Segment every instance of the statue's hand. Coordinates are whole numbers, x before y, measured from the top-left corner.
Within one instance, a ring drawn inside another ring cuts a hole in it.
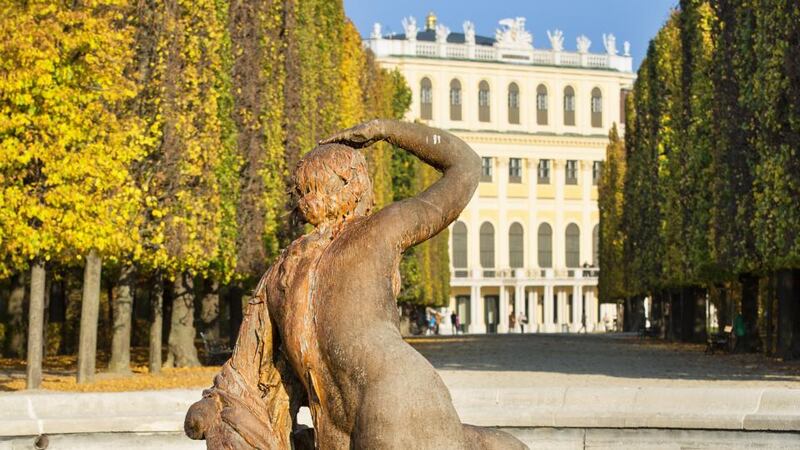
[[[362,148],[367,147],[378,141],[385,139],[385,134],[383,121],[376,119],[345,130],[338,133],[319,142],[320,145],[335,143],[339,143],[347,145],[354,148]]]

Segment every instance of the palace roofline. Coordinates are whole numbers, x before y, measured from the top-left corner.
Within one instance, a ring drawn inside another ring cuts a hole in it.
[[[603,35],[604,53],[590,53],[591,42],[584,34],[576,38],[576,51],[565,50],[563,32],[559,30],[546,32],[551,45],[549,49],[534,48],[533,35],[525,29],[525,17],[501,19],[494,38],[476,35],[474,23],[467,21],[462,24],[463,32],[451,32],[449,28],[436,22],[436,16],[430,13],[424,29],[420,30],[414,17],[404,18],[402,22],[404,34],[384,34],[380,23],[374,24],[370,37],[364,40],[364,45],[380,57],[392,57],[412,56],[444,59],[507,63],[525,65],[554,66],[610,70],[628,73],[633,73],[633,60],[630,54],[630,44],[626,41],[621,55],[616,46],[616,37],[612,34]]]

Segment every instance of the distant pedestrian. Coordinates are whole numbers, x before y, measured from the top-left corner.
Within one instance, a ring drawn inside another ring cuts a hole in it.
[[[526,325],[528,321],[527,316],[523,313],[521,311],[518,317],[518,321],[520,325],[521,333],[525,333],[525,325]]]
[[[516,324],[516,317],[513,311],[509,314],[509,332],[515,332]]]
[[[454,311],[453,311],[450,316],[451,320],[452,334],[454,335],[458,334],[459,324],[459,319],[458,314]]]
[[[582,319],[581,320],[582,326],[578,333],[583,332],[584,334],[588,332],[586,325],[586,316],[585,311],[582,315]]]

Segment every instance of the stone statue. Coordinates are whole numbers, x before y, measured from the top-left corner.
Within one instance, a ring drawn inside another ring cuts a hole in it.
[[[402,19],[402,25],[404,29],[406,39],[408,40],[415,41],[417,36],[418,30],[416,20],[413,16],[411,16]]]
[[[553,52],[562,52],[564,47],[563,46],[564,41],[563,32],[560,30],[556,29],[552,34],[548,29],[547,34],[550,41]]]
[[[630,43],[629,41],[624,41],[623,46],[624,52],[624,56],[628,57],[631,56],[630,51],[631,50]]]
[[[449,133],[421,125],[378,119],[341,132],[326,140],[300,160],[293,175],[299,210],[314,229],[290,244],[262,278],[248,307],[234,353],[204,395],[187,413],[185,428],[189,437],[206,440],[210,449],[484,449],[523,449],[527,447],[507,433],[461,424],[446,387],[432,365],[401,338],[395,298],[400,288],[399,265],[403,251],[436,235],[456,219],[475,191],[480,175],[480,160],[468,145]],[[443,173],[442,177],[417,197],[396,202],[374,213],[372,189],[365,157],[357,150],[382,140],[406,150]],[[309,405],[315,428],[306,430],[296,424],[296,413],[301,405]]]
[[[450,33],[450,29],[442,24],[437,24],[435,28],[435,37],[437,43],[446,43],[447,38]]]
[[[463,24],[463,28],[465,39],[465,43],[469,45],[474,45],[476,41],[475,38],[475,26],[473,22],[469,21],[465,21]]]
[[[603,41],[605,49],[608,55],[613,55],[611,56],[617,55],[618,51],[616,47],[616,37],[612,34],[603,34]]]
[[[381,39],[382,37],[382,29],[381,24],[377,22],[373,24],[373,29],[371,35],[371,39]]]
[[[525,50],[533,48],[533,37],[529,32],[525,30],[525,25],[526,19],[523,17],[518,17],[514,19],[509,18],[498,21],[501,27],[496,30],[496,46],[501,48]]]
[[[577,44],[577,49],[579,53],[588,53],[591,45],[591,42],[588,37],[584,35],[579,35],[576,40]]]

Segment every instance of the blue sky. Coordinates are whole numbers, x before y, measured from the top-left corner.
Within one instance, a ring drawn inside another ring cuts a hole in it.
[[[534,35],[534,47],[550,48],[546,30],[558,28],[564,32],[566,49],[575,51],[575,38],[580,34],[586,34],[592,42],[591,52],[603,52],[602,33],[613,33],[617,38],[617,46],[621,51],[623,41],[630,41],[634,67],[638,67],[646,52],[648,43],[668,17],[670,9],[677,4],[677,0],[462,0],[344,0],[346,13],[354,22],[363,36],[369,35],[373,22],[381,22],[384,33],[394,32],[402,33],[401,18],[411,15],[416,16],[418,25],[423,26],[428,12],[433,10],[440,21],[454,31],[460,31],[465,20],[474,21],[478,35],[493,36],[499,19],[519,16],[526,17],[526,29]]]

